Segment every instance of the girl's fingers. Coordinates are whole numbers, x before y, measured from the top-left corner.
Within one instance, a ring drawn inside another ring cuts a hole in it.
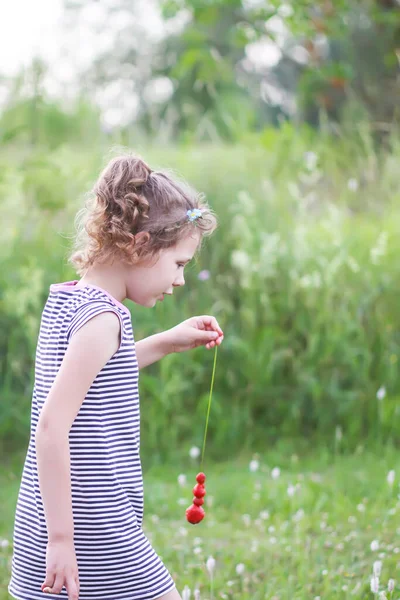
[[[64,575],[62,574],[57,574],[55,581],[52,587],[52,593],[55,594],[59,594],[61,591],[64,585]]]
[[[223,334],[222,330],[217,321],[215,318],[212,318],[210,325],[211,329],[218,332],[221,336]]]
[[[68,577],[66,583],[66,587],[68,594],[68,600],[78,600],[79,594],[79,583],[78,579],[72,576],[69,579]]]
[[[50,573],[46,573],[46,577],[41,587],[43,592],[46,593],[51,593],[52,588],[55,580],[56,574],[53,572],[48,572]]]
[[[199,318],[202,320],[201,327],[199,328],[203,328],[216,331],[222,336],[223,332],[219,324],[215,318],[216,317],[208,316],[210,315],[205,315]]]
[[[205,343],[205,347],[208,349],[211,349],[215,347],[216,345],[219,346],[220,346],[224,338],[224,336],[222,335],[219,337],[214,341],[211,341],[206,344]]]

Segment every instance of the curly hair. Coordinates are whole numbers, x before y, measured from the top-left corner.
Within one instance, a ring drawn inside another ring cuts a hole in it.
[[[160,251],[173,246],[195,229],[200,233],[200,240],[214,231],[217,225],[216,217],[205,201],[203,195],[198,193],[185,183],[174,178],[167,171],[154,171],[138,156],[127,154],[113,159],[102,172],[83,208],[78,213],[75,221],[77,232],[73,251],[68,260],[81,276],[94,263],[104,263],[116,258],[131,265],[146,259],[156,257]],[[187,210],[201,209],[203,215],[194,222],[188,221]],[[141,236],[141,242],[134,237],[141,232],[147,232],[150,236]]]

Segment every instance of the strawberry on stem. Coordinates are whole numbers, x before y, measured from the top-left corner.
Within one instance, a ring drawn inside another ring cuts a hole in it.
[[[196,477],[196,481],[200,484],[204,484],[205,482],[206,477],[204,473],[202,472],[200,472]]]
[[[206,491],[204,486],[200,484],[196,484],[196,485],[193,489],[193,495],[196,497],[203,497],[206,495]]]
[[[200,506],[195,506],[197,505],[193,504],[186,510],[186,517],[188,522],[192,524],[196,524],[200,522],[204,517],[205,515],[204,509]]]

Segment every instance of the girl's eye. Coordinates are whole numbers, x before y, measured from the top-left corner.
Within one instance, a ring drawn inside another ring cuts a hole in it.
[[[185,265],[182,263],[178,263],[177,267],[178,266],[180,268],[184,268]]]

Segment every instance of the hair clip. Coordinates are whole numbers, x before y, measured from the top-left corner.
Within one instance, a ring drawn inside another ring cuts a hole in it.
[[[187,212],[187,216],[189,221],[192,222],[196,220],[201,217],[202,217],[202,211],[199,209],[189,209]]]

